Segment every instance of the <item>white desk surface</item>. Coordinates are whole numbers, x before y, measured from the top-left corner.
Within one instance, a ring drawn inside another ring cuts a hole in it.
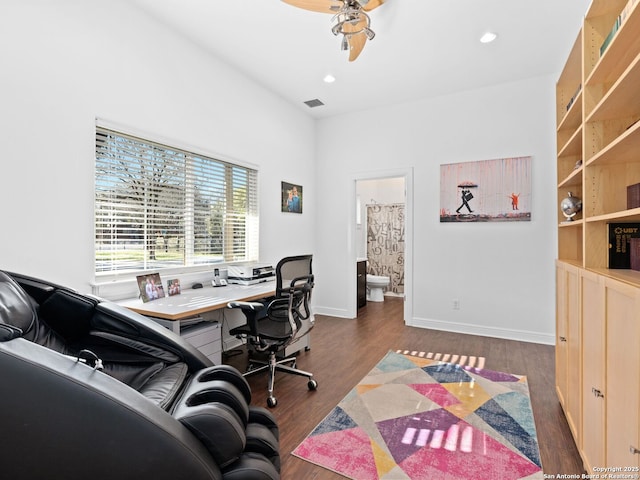
[[[233,284],[222,287],[205,286],[200,289],[184,289],[180,295],[168,296],[145,303],[140,298],[117,301],[118,304],[143,315],[153,317],[176,321],[188,318],[203,313],[226,307],[230,301],[249,301],[271,296],[275,294],[276,281],[270,281],[248,286]]]

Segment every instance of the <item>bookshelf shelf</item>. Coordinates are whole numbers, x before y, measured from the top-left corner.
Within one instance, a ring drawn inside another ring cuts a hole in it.
[[[574,186],[578,186],[582,184],[582,170],[583,166],[573,170],[558,186],[560,188],[566,188]]]
[[[559,157],[580,155],[582,152],[582,125],[580,125],[573,133],[559,151],[558,154]]]
[[[563,130],[572,132],[567,135],[568,139],[575,130],[580,124],[582,119],[582,34],[581,31],[575,40],[567,61],[558,81],[556,87],[556,101],[557,111],[556,116],[557,128],[559,132]]]
[[[603,222],[607,223],[616,222],[636,222],[640,221],[640,208],[631,209],[604,214],[588,217],[585,221],[588,223]]]
[[[640,17],[632,11],[639,8],[637,2],[633,7],[633,9],[607,48],[594,66],[590,74],[586,80],[584,85],[592,85],[612,83],[612,81],[619,77],[631,60],[630,55],[640,50],[640,37],[637,33],[640,29]],[[607,14],[595,12],[597,15],[586,16],[586,23],[590,22],[592,18],[597,18]]]
[[[558,131],[561,132],[563,131],[570,135],[582,124],[582,110],[581,106],[582,102],[582,91],[580,90],[573,99],[573,101],[566,114],[558,126]]]
[[[640,84],[640,52],[629,65],[603,97],[601,101],[596,105],[591,113],[587,116],[586,121],[590,122],[615,119],[622,117],[630,117],[638,113],[640,105],[640,96],[636,87]]]
[[[570,222],[564,221],[559,223],[559,228],[581,228],[584,222],[584,219],[578,219]]]
[[[640,152],[640,121],[631,126],[622,134],[597,153],[593,155],[586,165],[591,166],[602,164],[631,163],[635,163],[638,158],[638,152]]]
[[[593,272],[608,278],[614,279],[625,283],[633,285],[640,285],[640,272],[632,270],[624,269],[593,268],[587,270],[589,270]]]
[[[598,65],[605,57],[609,57],[602,66],[599,75],[606,79],[606,78],[616,74],[608,69],[606,63],[613,64],[618,63],[616,52],[612,49],[614,53],[608,52],[614,43],[622,44],[619,40],[619,30],[611,40],[607,49],[601,55],[601,47],[612,32],[614,26],[618,17],[627,3],[627,0],[594,0],[585,16],[583,27],[584,43],[585,48],[583,53],[584,69],[584,78],[590,78]]]

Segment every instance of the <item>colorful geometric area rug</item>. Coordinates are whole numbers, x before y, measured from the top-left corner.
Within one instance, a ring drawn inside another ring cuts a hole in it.
[[[436,480],[483,480],[542,479],[543,475],[534,421],[526,377],[439,361],[390,351],[374,368],[329,414],[292,453],[296,456],[355,480]]]

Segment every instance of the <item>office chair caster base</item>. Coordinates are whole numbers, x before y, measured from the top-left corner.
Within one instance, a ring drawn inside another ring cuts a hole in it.
[[[309,380],[307,385],[309,390],[316,390],[318,386],[318,384],[316,380],[310,379],[312,380]]]
[[[267,398],[267,403],[268,407],[273,408],[277,405],[277,400],[275,397],[271,396]]]

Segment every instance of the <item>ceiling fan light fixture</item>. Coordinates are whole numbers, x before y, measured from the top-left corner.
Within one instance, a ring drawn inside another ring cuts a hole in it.
[[[334,34],[347,32],[350,33],[358,33],[354,27],[356,27],[360,24],[365,25],[362,27],[369,27],[370,23],[370,18],[365,12],[358,8],[346,6],[333,16],[332,21],[333,22],[332,31]],[[345,25],[349,25],[350,26],[345,28]]]
[[[281,0],[287,3],[300,8],[313,11],[332,14],[331,25],[331,32],[336,36],[342,35],[341,42],[341,50],[349,52],[349,62],[356,60],[362,51],[367,40],[372,40],[377,34],[370,28],[371,22],[368,13],[385,3],[386,0]]]
[[[345,0],[342,8],[332,17],[332,26],[331,30],[334,35],[343,35],[341,42],[341,51],[351,51],[352,48],[358,48],[358,54],[362,47],[362,41],[357,42],[358,47],[354,47],[352,43],[352,36],[357,38],[363,33],[367,40],[371,40],[375,37],[375,33],[370,27],[370,17],[362,9],[362,5],[354,0]],[[350,61],[357,58],[357,54],[352,58]]]
[[[360,13],[361,12],[354,12],[354,13],[347,15],[346,19],[344,22],[354,26],[358,25],[361,21],[362,17]]]
[[[375,36],[375,32],[370,29],[369,27],[365,27],[364,30],[363,30],[369,40],[372,40]]]
[[[349,46],[349,40],[347,35],[344,35],[341,44],[341,50],[344,51],[348,51],[350,47]]]

